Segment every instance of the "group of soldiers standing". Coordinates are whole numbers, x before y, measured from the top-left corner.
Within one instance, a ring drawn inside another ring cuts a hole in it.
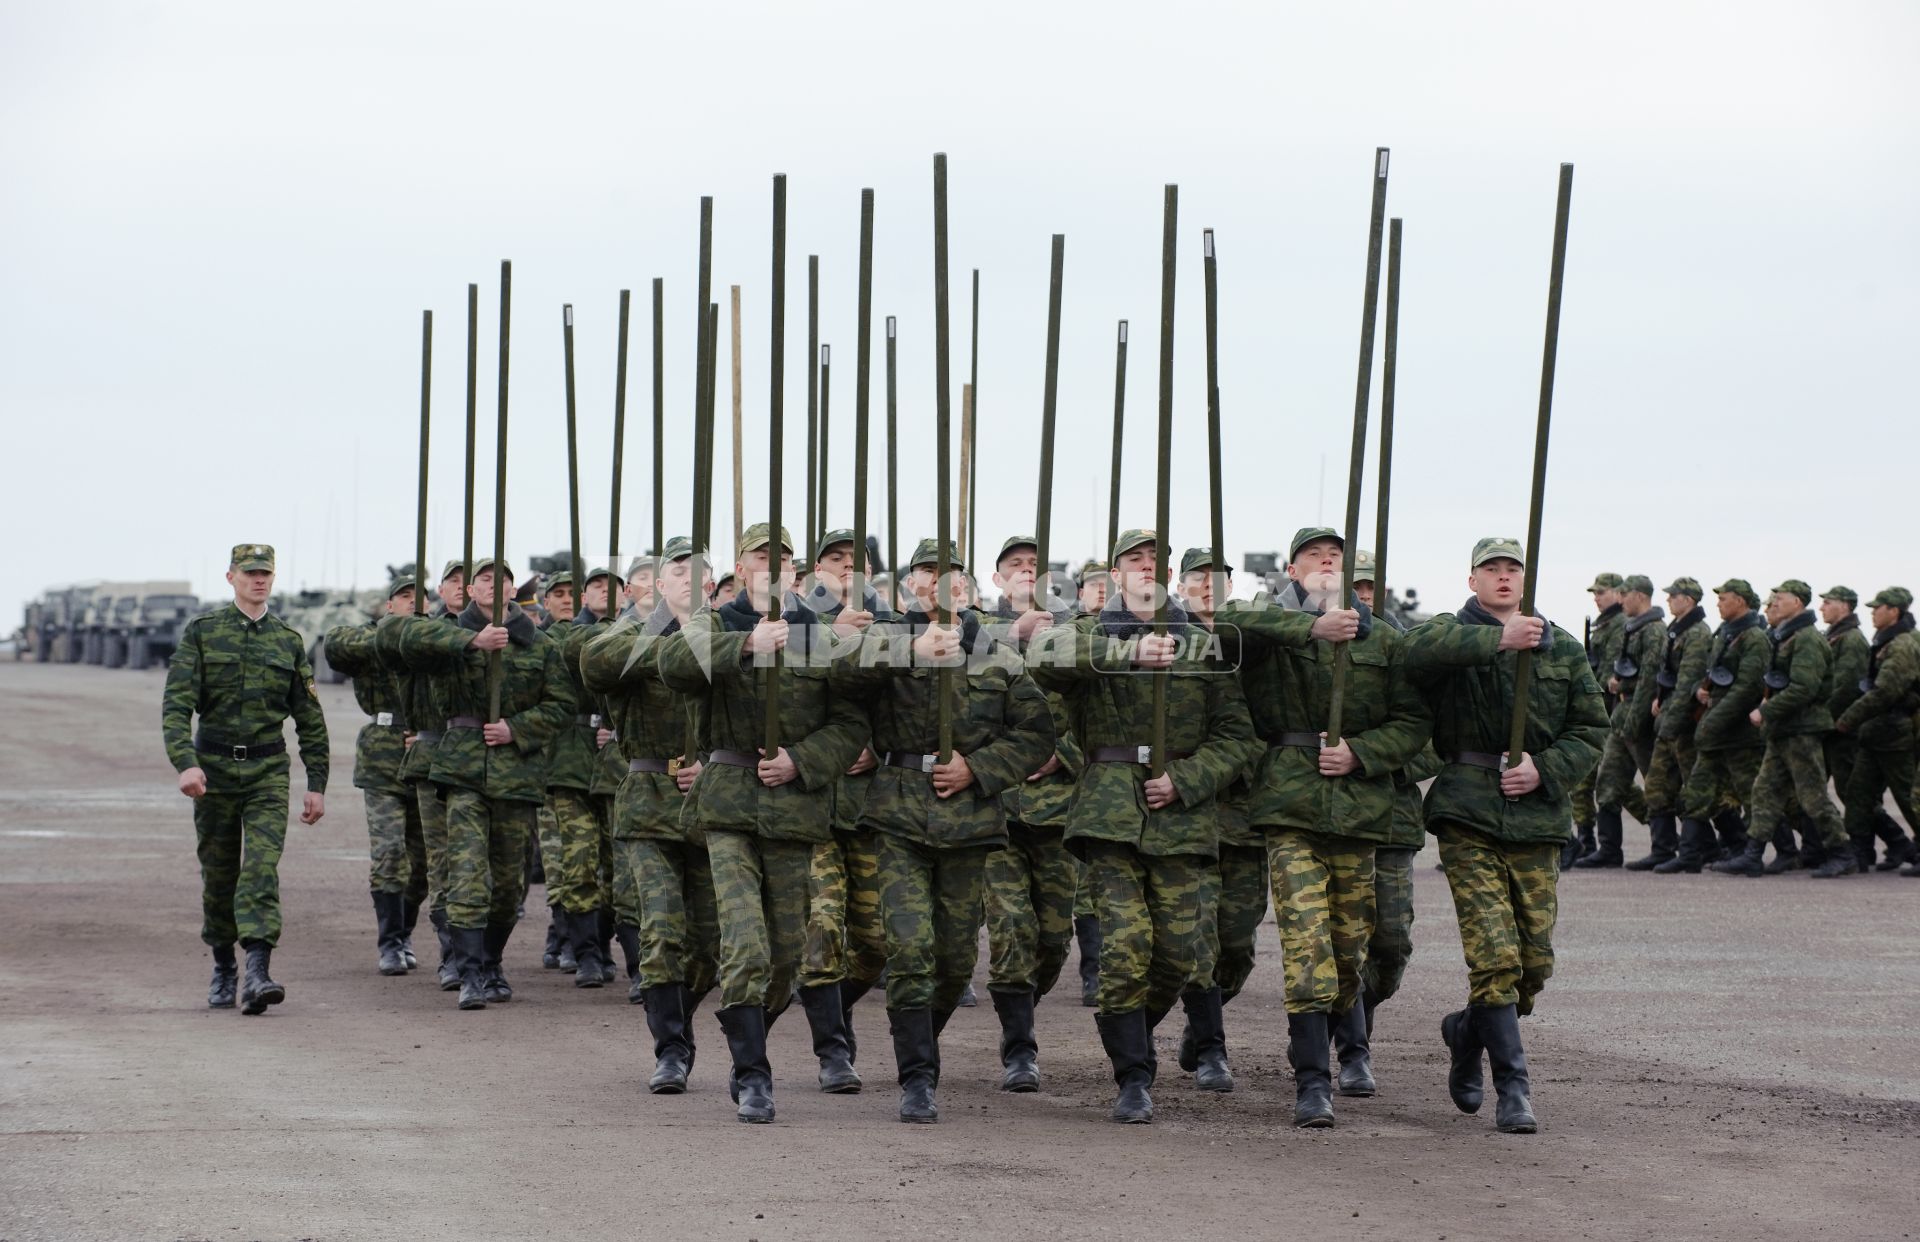
[[[1914,841],[1884,807],[1888,791],[1910,827],[1920,824],[1914,817],[1915,711],[1920,708],[1920,641],[1913,637],[1912,593],[1888,586],[1869,601],[1874,634],[1870,641],[1858,621],[1858,593],[1842,585],[1821,594],[1817,629],[1813,590],[1804,581],[1789,578],[1762,600],[1746,580],[1730,578],[1714,590],[1719,627],[1706,625],[1701,583],[1680,576],[1665,588],[1666,612],[1654,604],[1651,578],[1602,573],[1590,587],[1599,612],[1586,643],[1589,664],[1606,689],[1611,724],[1600,765],[1574,792],[1574,826],[1561,865],[1585,869],[1619,867],[1659,874],[1714,872],[1753,877],[1805,868],[1823,880],[1877,869],[1920,877]],[[1628,863],[1622,849],[1623,813],[1650,825],[1651,851]],[[1845,814],[1827,792],[1830,775]]]
[[[1041,1082],[1033,1009],[1063,973],[1079,910],[1090,916],[1097,1034],[1114,1070],[1116,1121],[1151,1121],[1156,1029],[1178,1003],[1185,1016],[1178,1061],[1202,1090],[1232,1091],[1224,1011],[1248,979],[1270,894],[1279,927],[1298,1126],[1332,1125],[1334,1094],[1373,1095],[1370,1034],[1411,955],[1412,856],[1431,832],[1454,895],[1470,977],[1469,1004],[1443,1021],[1454,1103],[1477,1112],[1491,1065],[1500,1130],[1534,1129],[1519,1022],[1551,973],[1558,860],[1573,788],[1599,763],[1609,732],[1601,692],[1578,640],[1520,609],[1524,553],[1516,540],[1484,539],[1472,550],[1467,603],[1408,632],[1371,608],[1372,570],[1361,552],[1344,599],[1345,540],[1327,527],[1297,532],[1281,590],[1223,603],[1229,571],[1202,548],[1181,556],[1162,615],[1156,534],[1126,530],[1073,600],[1053,595],[1029,536],[1006,540],[992,567],[998,608],[967,607],[966,565],[931,539],[920,542],[887,602],[857,572],[851,531],[827,532],[804,587],[796,587],[792,540],[762,523],[740,539],[735,594],[711,602],[701,556],[682,538],[620,577],[595,569],[578,594],[549,587],[544,627],[513,599],[513,570],[489,557],[445,567],[434,613],[418,610],[411,580],[394,583],[385,617],[327,635],[329,660],[350,674],[369,721],[358,742],[355,781],[367,798],[381,971],[413,968],[411,930],[424,903],[441,944],[440,982],[469,1010],[510,999],[503,958],[527,891],[525,848],[540,836],[550,903],[583,988],[612,982],[615,939],[654,1042],[653,1093],[683,1092],[695,1060],[694,1012],[715,988],[739,1120],[774,1118],[767,1029],[797,1001],[809,1024],[823,1092],[859,1091],[855,1003],[883,980],[903,1121],[936,1121],[941,1033],[969,984],[984,923],[1006,1091],[1032,1092]],[[169,673],[165,732],[176,767],[237,742],[229,763],[285,794],[287,761],[263,736],[294,714],[314,795],[325,788],[324,731],[299,649],[269,655],[265,693],[223,697],[225,610],[198,621]],[[207,941],[217,956],[212,1004],[222,1004],[220,953],[237,935],[213,906],[239,900],[208,865]],[[1517,653],[1531,652],[1523,754],[1507,760]],[[203,859],[229,828],[202,795]]]

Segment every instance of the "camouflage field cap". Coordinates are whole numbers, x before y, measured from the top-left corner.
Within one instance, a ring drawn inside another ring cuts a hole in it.
[[[1079,578],[1083,583],[1096,574],[1105,575],[1111,573],[1111,567],[1107,562],[1096,559],[1092,559],[1083,563],[1079,571]]]
[[[415,589],[416,583],[412,577],[402,577],[396,579],[391,583],[387,592],[387,598],[392,599],[402,591]]]
[[[546,581],[542,589],[542,594],[550,594],[563,587],[570,587],[574,581],[571,572],[562,571],[552,574]]]
[[[443,582],[458,575],[464,575],[465,562],[457,559],[446,562],[440,580]]]
[[[1877,593],[1870,602],[1870,606],[1877,607],[1886,606],[1904,610],[1910,607],[1913,601],[1913,594],[1905,587],[1893,586],[1883,589]]]
[[[1756,608],[1760,606],[1760,600],[1758,595],[1746,580],[1738,578],[1729,578],[1714,589],[1716,594],[1733,593],[1746,601],[1749,607]]]
[[[747,527],[740,542],[738,552],[743,555],[750,552],[766,548],[771,541],[769,523],[761,522]],[[780,530],[781,548],[790,555],[793,551],[792,538],[787,528],[783,525]]]
[[[1858,606],[1859,599],[1857,593],[1851,588],[1844,585],[1836,585],[1824,592],[1821,597],[1824,600],[1837,600],[1846,603],[1850,608]]]
[[[631,580],[643,572],[652,572],[655,567],[655,558],[650,555],[635,556],[629,563],[627,569],[627,580]]]
[[[610,567],[600,566],[589,570],[586,575],[585,582],[589,584],[599,578],[607,578],[618,584],[624,582]]]
[[[1624,580],[1620,574],[1609,572],[1603,572],[1596,574],[1593,582],[1587,590],[1591,593],[1606,590],[1619,590],[1623,589]]]
[[[1788,579],[1779,584],[1774,590],[1776,594],[1783,593],[1795,595],[1800,599],[1803,605],[1812,603],[1812,588],[1804,581],[1796,579]]]
[[[935,539],[927,538],[917,542],[908,567],[915,569],[928,566],[937,566],[939,559],[939,549]],[[951,568],[965,571],[966,567],[957,554],[950,539],[948,546],[948,555]]]
[[[1301,548],[1317,540],[1330,539],[1344,547],[1344,537],[1337,531],[1329,527],[1321,526],[1312,526],[1298,529],[1290,542],[1288,558],[1290,562],[1296,558]]]
[[[1031,549],[1037,554],[1038,548],[1037,537],[1029,535],[1020,535],[1016,534],[1004,540],[996,556],[995,562],[996,566],[1015,550],[1023,547]]]
[[[1138,527],[1121,531],[1111,550],[1111,561],[1116,564],[1122,555],[1144,545],[1157,544],[1158,537],[1156,532]]]
[[[823,534],[818,545],[818,556],[824,556],[827,551],[838,544],[852,545],[854,541],[854,532],[848,528],[836,528],[827,531]]]
[[[1182,576],[1196,571],[1213,569],[1212,547],[1194,547],[1186,550],[1182,555],[1180,563],[1180,572]],[[1232,572],[1231,565],[1226,565],[1223,570],[1230,576]]]
[[[1654,593],[1653,583],[1649,576],[1642,574],[1631,574],[1624,577],[1620,589],[1625,593],[1641,593],[1651,598]]]
[[[675,536],[667,541],[666,547],[663,559],[669,562],[673,562],[689,558],[693,553],[693,547],[690,537],[684,536]]]
[[[1365,549],[1356,550],[1354,561],[1354,582],[1374,582],[1377,575],[1376,559],[1372,551]]]
[[[1667,595],[1689,595],[1697,602],[1703,599],[1705,592],[1697,579],[1685,576],[1676,577],[1664,590]]]
[[[1474,546],[1470,561],[1470,568],[1476,569],[1491,560],[1503,558],[1512,560],[1524,566],[1526,562],[1524,552],[1520,542],[1512,537],[1488,536],[1478,540]]]
[[[260,544],[238,544],[233,547],[230,560],[230,569],[237,571],[275,571],[275,553],[272,545]]]
[[[485,556],[475,560],[473,567],[473,576],[477,578],[495,566],[495,559],[491,556]],[[501,571],[508,580],[518,580],[509,562],[503,562],[500,566]]]

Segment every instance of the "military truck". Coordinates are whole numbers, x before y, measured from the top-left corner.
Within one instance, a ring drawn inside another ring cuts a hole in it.
[[[87,603],[80,625],[81,662],[92,665],[102,665],[106,662],[114,612],[117,600],[131,593],[137,593],[139,583],[102,583],[95,587]]]
[[[142,592],[132,613],[130,625],[122,637],[124,661],[127,667],[137,670],[167,663],[177,648],[185,625],[195,616],[207,610],[184,582],[148,583],[150,589]]]

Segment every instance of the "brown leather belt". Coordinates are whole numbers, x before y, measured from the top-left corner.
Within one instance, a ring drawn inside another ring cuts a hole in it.
[[[633,773],[650,773],[665,774],[673,771],[668,760],[649,758],[633,758],[628,761],[628,772]]]
[[[743,751],[726,749],[714,749],[708,757],[708,761],[749,769],[756,769],[761,760],[759,755]]]
[[[235,761],[243,761],[266,758],[284,754],[288,748],[284,739],[251,745],[232,744],[198,736],[194,740],[194,750],[199,753],[219,756]]]
[[[447,729],[481,729],[485,722],[478,717],[470,716],[455,716],[448,718],[446,725]]]
[[[1116,746],[1096,747],[1090,752],[1089,761],[1099,763],[1117,763],[1150,765],[1152,760],[1150,744],[1136,746]],[[1183,759],[1191,756],[1192,752],[1173,752],[1172,759]]]
[[[1491,753],[1463,751],[1442,756],[1445,763],[1456,765],[1472,766],[1498,772],[1504,770],[1505,765],[1503,756]]]
[[[1270,742],[1271,745],[1289,748],[1300,748],[1318,750],[1323,748],[1323,739],[1320,734],[1312,732],[1282,732]]]
[[[881,761],[885,766],[918,771],[930,775],[937,761],[937,754],[928,754],[887,751],[883,756]]]

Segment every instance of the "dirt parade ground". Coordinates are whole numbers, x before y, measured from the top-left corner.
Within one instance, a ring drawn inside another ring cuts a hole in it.
[[[1885,873],[1834,881],[1582,873],[1562,879],[1557,972],[1526,1032],[1542,1133],[1507,1137],[1449,1104],[1437,1024],[1466,989],[1451,904],[1429,849],[1418,866],[1417,950],[1403,992],[1379,1012],[1376,1099],[1338,1099],[1335,1130],[1293,1130],[1277,938],[1269,921],[1252,983],[1227,1013],[1238,1091],[1205,1096],[1171,1062],[1178,1020],[1161,1029],[1155,1124],[1128,1128],[1107,1121],[1112,1084],[1087,1010],[1059,991],[1039,1008],[1043,1091],[1018,1098],[997,1092],[997,1026],[990,1006],[959,1011],[946,1033],[938,1126],[901,1126],[879,996],[858,1006],[865,1094],[820,1095],[802,1018],[782,1020],[772,1038],[778,1123],[737,1125],[725,1092],[724,1045],[708,1008],[698,1015],[699,1058],[686,1096],[650,1098],[645,1020],[620,987],[586,992],[538,964],[545,917],[536,888],[508,959],[514,1002],[461,1014],[426,969],[398,979],[376,974],[364,823],[349,769],[358,717],[346,686],[323,686],[336,772],[322,824],[291,827],[282,872],[286,930],[273,964],[289,1000],[258,1019],[207,1010],[192,824],[158,741],[161,673],[0,663],[0,1238],[796,1238],[851,1237],[1905,1238],[1915,1234],[1920,1125],[1920,882]],[[1629,827],[1629,856],[1645,850],[1645,829]]]

